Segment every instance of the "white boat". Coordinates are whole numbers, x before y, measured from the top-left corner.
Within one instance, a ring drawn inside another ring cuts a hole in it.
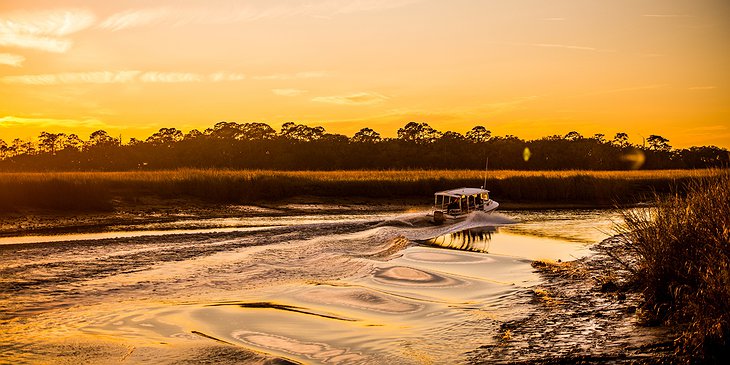
[[[449,219],[453,220],[464,218],[475,211],[490,212],[494,211],[500,204],[489,197],[489,191],[481,188],[461,188],[456,189],[436,192],[434,206],[429,216],[433,217],[434,222],[441,223]]]

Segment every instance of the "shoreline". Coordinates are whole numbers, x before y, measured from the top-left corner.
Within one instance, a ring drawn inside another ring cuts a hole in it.
[[[468,361],[473,364],[582,364],[596,362],[618,364],[660,364],[677,362],[674,354],[672,328],[659,326],[650,327],[643,324],[641,317],[641,294],[632,288],[628,273],[610,256],[624,253],[621,236],[612,236],[590,247],[594,254],[574,261],[558,262],[533,261],[532,265],[544,281],[532,289],[532,301],[534,311],[522,319],[503,323],[495,336],[496,344],[482,346],[469,354]]]

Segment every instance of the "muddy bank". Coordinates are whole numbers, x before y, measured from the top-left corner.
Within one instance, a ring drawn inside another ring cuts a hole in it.
[[[590,363],[633,364],[637,363],[660,364],[673,363],[672,348],[673,335],[672,329],[663,327],[649,327],[642,324],[639,293],[632,291],[627,271],[611,256],[629,260],[627,253],[622,250],[621,238],[617,236],[605,240],[593,246],[594,255],[570,262],[556,262],[534,261],[533,266],[545,281],[532,289],[531,313],[523,318],[502,323],[493,344],[482,346],[469,354],[469,362],[476,364],[581,364]]]

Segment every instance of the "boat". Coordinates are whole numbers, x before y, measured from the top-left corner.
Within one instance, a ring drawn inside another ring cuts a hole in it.
[[[489,191],[482,188],[461,188],[436,192],[434,199],[434,206],[429,216],[432,216],[435,223],[442,223],[448,220],[458,220],[466,217],[471,213],[479,211],[488,213],[494,211],[500,204],[489,197]]]

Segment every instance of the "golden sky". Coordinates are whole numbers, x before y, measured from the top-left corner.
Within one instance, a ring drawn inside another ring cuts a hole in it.
[[[463,132],[482,124],[496,135],[510,134],[529,139],[576,130],[585,135],[627,133],[636,144],[652,133],[662,135],[675,147],[714,145],[730,148],[730,2],[723,0],[358,0],[125,1],[3,0],[0,4],[0,139],[35,138],[41,131],[75,133],[86,139],[93,130],[104,129],[116,136],[143,138],[162,127],[201,130],[219,121],[264,122],[277,129],[286,121],[324,126],[328,132],[352,135],[362,127],[370,127],[387,137],[409,121],[425,121],[438,130]]]

